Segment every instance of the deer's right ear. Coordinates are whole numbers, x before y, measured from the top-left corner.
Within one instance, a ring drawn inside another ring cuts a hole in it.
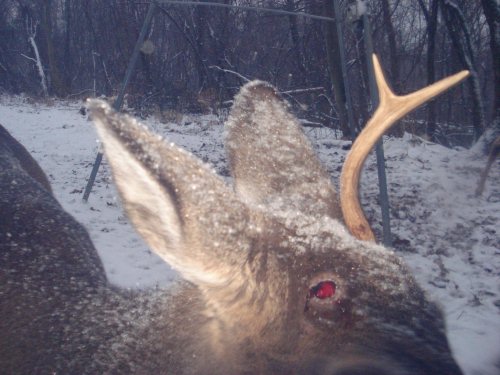
[[[114,178],[129,217],[137,230],[156,253],[164,259],[187,279],[198,284],[205,283],[216,284],[224,282],[225,273],[234,273],[236,268],[244,262],[245,254],[240,254],[248,247],[241,243],[245,237],[241,232],[252,226],[248,224],[250,219],[247,207],[236,198],[234,194],[214,172],[192,155],[172,144],[168,144],[129,116],[118,114],[102,101],[91,101],[88,106],[104,146],[105,153],[112,168]]]
[[[245,85],[235,99],[231,113],[226,125],[227,131],[226,144],[236,192],[246,200],[255,203],[277,207],[277,203],[288,210],[295,210],[316,216],[326,215],[335,218],[340,218],[340,210],[335,191],[328,174],[321,165],[309,141],[302,130],[299,122],[289,110],[289,106],[280,96],[274,87],[262,81],[254,81]]]

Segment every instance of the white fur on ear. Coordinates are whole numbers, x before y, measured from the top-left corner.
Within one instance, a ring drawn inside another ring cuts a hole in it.
[[[253,228],[246,207],[235,196],[220,177],[193,155],[153,134],[144,126],[131,117],[117,113],[104,102],[92,102],[89,106],[113,173],[114,179],[123,200],[125,209],[135,228],[156,253],[187,279],[197,284],[206,284],[215,285],[227,283],[227,278],[234,274],[245,260],[248,245],[242,240],[248,238],[242,233]],[[223,269],[222,264],[228,267]]]

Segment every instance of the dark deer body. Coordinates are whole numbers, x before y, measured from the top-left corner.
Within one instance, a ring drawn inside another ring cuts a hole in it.
[[[85,230],[60,207],[56,200],[19,165],[9,148],[0,148],[0,195],[0,373],[33,374],[132,373],[143,374],[462,374],[450,353],[441,312],[427,298],[397,255],[378,245],[354,239],[345,229],[333,186],[296,121],[272,87],[258,81],[247,85],[236,98],[228,125],[228,153],[235,181],[234,190],[192,155],[156,137],[130,117],[118,115],[103,103],[92,103],[91,109],[130,219],[155,252],[178,270],[186,280],[170,291],[128,292],[109,285],[97,254]]]
[[[19,163],[21,168],[27,173],[36,181],[49,191],[51,191],[51,187],[48,179],[43,171],[38,164],[24,147],[11,136],[4,127],[0,125],[0,147],[2,150],[2,155],[8,156],[14,158]]]

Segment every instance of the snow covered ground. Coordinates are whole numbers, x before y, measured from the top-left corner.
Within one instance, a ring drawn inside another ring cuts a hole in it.
[[[498,161],[490,173],[483,196],[477,199],[474,194],[480,171],[486,159],[466,150],[451,150],[406,134],[402,139],[389,138],[385,140],[385,149],[395,248],[408,263],[421,284],[445,311],[451,344],[457,360],[468,375],[491,375],[500,373],[500,170]],[[82,194],[98,149],[98,143],[92,123],[78,112],[82,103],[65,101],[40,104],[23,97],[2,96],[0,100],[0,121],[32,154],[46,172],[52,184],[55,195],[64,207],[86,226],[103,260],[110,280],[119,285],[132,288],[167,286],[177,277],[176,273],[155,256],[133,230],[123,212],[110,176],[110,171],[105,161],[99,171],[94,188],[87,203],[82,202]],[[150,128],[189,150],[211,165],[224,176],[228,176],[223,145],[223,122],[214,116],[184,115],[180,124],[163,124],[153,119],[147,121]],[[309,134],[321,158],[336,182],[346,153],[342,148],[345,142],[335,139],[329,131],[310,130]],[[380,233],[375,157],[371,156],[364,170],[362,181],[362,199],[366,213]]]

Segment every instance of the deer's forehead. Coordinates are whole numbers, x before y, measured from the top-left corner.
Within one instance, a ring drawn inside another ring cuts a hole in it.
[[[381,246],[354,238],[340,222],[327,216],[316,216],[306,215],[299,211],[274,211],[268,222],[261,225],[261,228],[270,233],[270,240],[278,244],[281,251],[297,258],[317,256],[318,259],[329,259],[324,255],[331,254],[336,258],[351,259],[357,263],[361,263],[370,260],[380,265],[398,267],[402,263],[393,251]]]
[[[298,280],[301,285],[306,286],[322,278],[327,279],[334,279],[345,287],[367,288],[394,291],[399,294],[411,288],[413,284],[413,279],[408,277],[409,272],[400,258],[395,255],[393,251],[378,245],[354,239],[338,221],[328,217],[315,217],[304,215],[299,212],[274,212],[272,224],[262,226],[263,232],[267,232],[268,236],[263,236],[265,243],[257,245],[274,257],[286,268],[290,267],[294,268],[294,279]],[[372,282],[377,279],[376,285]]]

